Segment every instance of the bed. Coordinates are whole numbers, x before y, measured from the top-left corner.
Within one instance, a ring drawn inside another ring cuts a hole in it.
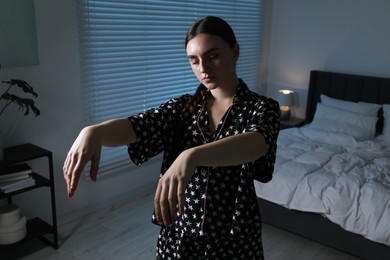
[[[321,71],[310,71],[310,78],[304,127],[280,130],[274,176],[268,184],[255,181],[255,187],[263,222],[273,225],[326,245],[365,259],[390,259],[390,79],[386,78]]]

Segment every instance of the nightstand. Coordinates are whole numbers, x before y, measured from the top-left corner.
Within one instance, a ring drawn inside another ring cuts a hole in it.
[[[289,117],[291,118],[287,120],[280,121],[280,130],[289,128],[294,127],[299,127],[303,125],[304,125],[304,119],[300,118]]]

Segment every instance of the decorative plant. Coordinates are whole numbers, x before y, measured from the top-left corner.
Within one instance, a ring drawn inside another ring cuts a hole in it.
[[[30,84],[23,80],[12,79],[8,81],[2,81],[0,82],[7,85],[6,90],[1,94],[0,99],[0,116],[3,114],[7,107],[13,103],[19,106],[19,110],[24,111],[24,115],[28,115],[32,111],[37,117],[40,113],[40,110],[36,107],[34,99],[38,98],[38,94],[34,91],[32,86],[28,85]],[[31,94],[34,98],[23,98],[11,93],[14,87],[18,87],[22,89],[26,93]]]

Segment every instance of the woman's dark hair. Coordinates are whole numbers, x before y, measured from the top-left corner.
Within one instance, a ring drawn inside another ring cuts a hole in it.
[[[234,48],[237,43],[235,35],[232,29],[228,23],[224,20],[218,17],[212,16],[208,16],[193,24],[188,31],[185,40],[185,47],[187,47],[188,42],[194,38],[198,35],[202,33],[218,36],[222,38],[229,44],[231,48]]]
[[[237,41],[235,35],[230,25],[224,20],[218,17],[212,16],[209,16],[197,21],[190,27],[186,35],[185,42],[185,47],[187,47],[188,42],[194,38],[198,35],[202,33],[209,34],[220,37],[232,48],[236,47]],[[182,112],[181,117],[183,119],[187,117],[192,111],[199,101],[206,93],[207,89],[204,85],[200,84],[195,93],[191,99],[188,104]]]

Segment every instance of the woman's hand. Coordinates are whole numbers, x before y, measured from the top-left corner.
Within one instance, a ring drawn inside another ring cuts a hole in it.
[[[78,182],[83,171],[83,170],[88,162],[91,161],[90,176],[91,180],[96,181],[97,174],[99,166],[101,150],[101,139],[97,133],[97,129],[92,126],[83,129],[73,144],[70,150],[67,155],[63,168],[64,177],[67,184],[68,197],[72,197],[77,187]]]
[[[184,213],[185,194],[185,190],[196,168],[196,164],[192,155],[191,150],[184,150],[177,158],[171,166],[160,179],[158,185],[155,195],[154,202],[156,220],[163,223],[168,227],[176,221],[176,214],[178,209],[180,214]]]
[[[99,166],[101,151],[101,146],[116,147],[129,144],[136,141],[136,135],[130,121],[126,118],[120,118],[108,120],[100,124],[86,127],[82,130],[69,151],[63,167],[64,177],[67,183],[68,197],[72,197],[77,187],[77,185],[83,170],[88,162],[91,161],[90,174],[90,178],[94,181],[96,181],[97,174]]]

